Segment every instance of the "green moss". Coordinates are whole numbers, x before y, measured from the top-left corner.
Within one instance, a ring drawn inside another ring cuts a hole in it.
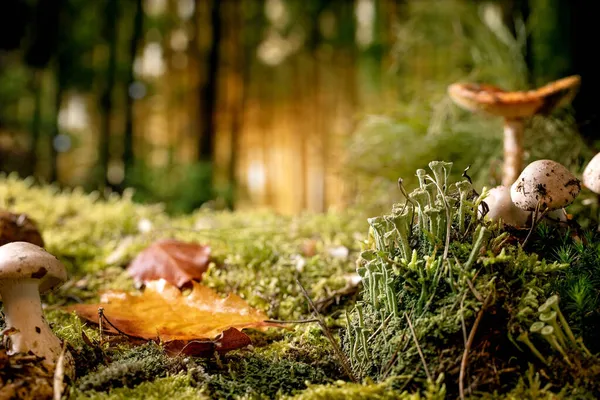
[[[201,389],[195,386],[193,380],[189,375],[182,374],[175,375],[141,383],[133,388],[118,388],[110,390],[108,393],[100,392],[78,392],[73,394],[69,399],[78,400],[162,400],[166,399],[189,400],[195,400],[210,399]]]
[[[100,367],[79,379],[76,383],[77,389],[81,391],[107,391],[114,388],[125,387],[133,387],[143,382],[147,382],[159,378],[181,371],[187,368],[182,359],[169,357],[164,352],[159,346],[152,342],[148,344],[136,347],[123,353],[116,353],[115,358],[110,364]]]
[[[351,383],[343,381],[337,381],[330,385],[309,385],[307,389],[300,394],[286,398],[290,400],[344,400],[348,399],[365,400],[369,399],[376,400],[390,400],[399,399],[399,393],[395,392],[388,383],[381,383],[377,384],[369,381],[365,384]]]

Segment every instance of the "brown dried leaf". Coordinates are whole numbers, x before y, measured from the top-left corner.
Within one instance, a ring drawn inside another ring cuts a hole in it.
[[[102,295],[100,304],[79,304],[64,308],[69,311],[74,311],[83,318],[98,324],[98,308],[102,306],[104,316],[121,332],[133,337],[163,341],[171,351],[183,350],[187,354],[195,354],[210,350],[225,351],[249,345],[249,338],[239,330],[246,328],[257,328],[280,325],[266,322],[267,316],[262,312],[251,307],[240,297],[232,293],[223,299],[214,290],[192,281],[191,293],[185,295],[176,287],[163,280],[147,282],[145,290],[140,293],[129,293],[117,291],[108,292]],[[118,332],[107,324],[102,324],[111,332]]]
[[[155,242],[138,254],[136,258],[132,261],[127,269],[130,275],[138,282],[145,282],[163,279],[176,286],[181,287],[192,280],[200,281],[204,272],[208,269],[211,250],[209,246],[195,243],[189,243],[171,239],[162,239]]]

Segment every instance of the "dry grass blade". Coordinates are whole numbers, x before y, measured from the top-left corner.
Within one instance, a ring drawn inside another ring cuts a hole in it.
[[[296,281],[300,288],[310,307],[317,318],[319,324],[322,330],[327,338],[330,342],[333,348],[335,353],[339,360],[344,371],[349,378],[353,382],[357,382],[356,378],[352,372],[347,359],[327,326],[317,308],[305,289],[298,279]]]
[[[410,329],[416,347],[420,357],[423,364],[424,369],[428,379],[428,381],[433,382],[433,380],[428,368],[426,361],[419,344],[411,321],[405,311],[404,315],[406,319]]]
[[[468,362],[468,355],[476,334],[477,330],[485,311],[489,305],[493,297],[491,292],[486,298],[481,307],[471,330],[468,337],[463,354],[460,367],[459,380],[459,393],[461,400],[465,400],[464,385],[464,378]]]

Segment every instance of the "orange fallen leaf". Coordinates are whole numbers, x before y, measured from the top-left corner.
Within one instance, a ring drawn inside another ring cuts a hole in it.
[[[174,349],[183,349],[188,346],[190,351],[197,347],[203,351],[212,345],[216,346],[216,350],[225,351],[249,345],[249,338],[239,330],[246,328],[282,327],[281,325],[267,322],[267,317],[264,313],[249,306],[242,298],[232,293],[223,298],[212,289],[192,281],[192,291],[187,295],[164,280],[147,282],[144,292],[129,293],[118,291],[107,292],[102,295],[100,304],[81,304],[65,307],[67,311],[74,311],[82,318],[98,323],[98,308],[102,306],[104,317],[121,332],[129,336],[166,342],[167,348]],[[118,332],[107,324],[102,324],[111,332]]]
[[[209,246],[195,243],[188,243],[173,239],[162,239],[155,242],[138,254],[130,264],[127,269],[130,275],[138,282],[145,282],[163,279],[172,284],[180,287],[193,280],[200,281],[204,272],[208,269],[211,250]]]

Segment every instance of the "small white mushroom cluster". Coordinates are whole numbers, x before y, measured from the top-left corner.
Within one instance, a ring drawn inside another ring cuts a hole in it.
[[[11,242],[0,247],[0,299],[2,303],[6,327],[3,333],[8,354],[27,353],[43,358],[42,362],[49,371],[54,369],[62,351],[62,343],[54,334],[44,318],[41,305],[40,294],[50,290],[64,282],[67,278],[67,273],[63,264],[54,256],[35,244],[27,242]],[[66,350],[65,355],[65,373],[70,376],[74,370],[72,356]]]
[[[537,160],[528,165],[521,173],[515,182],[509,188],[505,186],[499,186],[490,190],[489,195],[485,200],[489,208],[486,218],[495,221],[500,220],[509,225],[517,227],[526,227],[530,214],[534,212],[534,221],[538,214],[544,216],[552,212],[558,212],[573,202],[580,192],[581,183],[566,167],[552,160]],[[560,213],[555,216],[564,220],[564,213]]]

